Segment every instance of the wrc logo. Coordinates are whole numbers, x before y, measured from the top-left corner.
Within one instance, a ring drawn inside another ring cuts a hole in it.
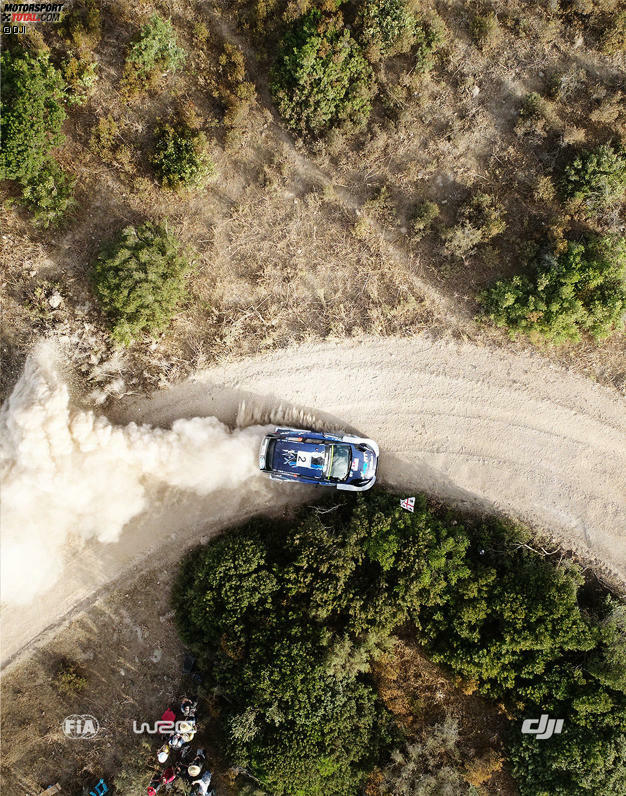
[[[524,734],[532,734],[536,735],[537,739],[548,739],[554,734],[560,734],[562,731],[564,719],[549,719],[548,714],[542,714],[539,719],[525,719],[522,724],[521,732]]]

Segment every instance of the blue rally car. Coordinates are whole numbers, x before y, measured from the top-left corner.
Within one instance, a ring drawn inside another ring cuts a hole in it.
[[[259,466],[271,479],[315,485],[332,486],[342,490],[363,491],[372,487],[376,479],[379,451],[378,445],[372,440],[338,433],[326,433],[297,429],[278,427],[274,432],[266,435],[261,445],[259,456]]]

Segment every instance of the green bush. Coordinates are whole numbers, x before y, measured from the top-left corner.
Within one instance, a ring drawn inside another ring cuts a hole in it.
[[[101,12],[95,0],[81,0],[81,2],[73,3],[70,11],[63,16],[60,28],[65,38],[80,50],[85,51],[92,49],[99,43],[102,33]]]
[[[475,44],[481,49],[486,50],[495,45],[500,35],[500,30],[498,20],[494,11],[490,10],[483,13],[478,13],[473,16],[470,23],[470,34]]]
[[[0,117],[2,146],[0,165],[0,178],[22,182],[35,179],[48,163],[50,150],[62,142],[61,128],[66,116],[65,108],[66,88],[62,75],[50,62],[47,54],[33,55],[27,52],[6,50],[1,55],[1,84],[2,112]]]
[[[480,193],[472,197],[461,207],[456,225],[443,233],[443,238],[447,252],[458,257],[464,257],[473,253],[479,244],[483,243],[500,234],[507,228],[504,219],[504,209],[491,195]]]
[[[67,660],[63,660],[59,665],[53,679],[53,681],[58,690],[64,694],[70,696],[83,691],[87,684],[87,680],[79,672],[76,666]]]
[[[413,226],[415,237],[419,239],[429,232],[433,224],[440,215],[440,210],[438,205],[434,202],[426,200],[417,207],[414,217]]]
[[[579,341],[583,332],[598,338],[605,338],[615,328],[620,327],[626,304],[626,290],[624,286],[624,277],[626,273],[626,242],[623,238],[592,238],[585,243],[569,242],[566,252],[558,255],[545,255],[538,260],[533,276],[519,275],[510,280],[497,282],[480,295],[484,315],[497,325],[507,327],[513,336],[520,333],[558,343],[568,340]]]
[[[414,43],[412,49],[412,53],[414,53],[414,68],[416,72],[426,72],[431,70],[435,64],[435,55],[445,43],[448,37],[448,33],[444,21],[439,17],[433,14],[428,22],[420,22],[416,29]]]
[[[562,188],[564,197],[581,205],[588,214],[596,215],[607,208],[618,204],[623,200],[626,189],[626,158],[623,153],[605,145],[591,151],[584,152],[573,159],[564,169]]]
[[[77,204],[73,194],[75,179],[65,172],[53,158],[49,158],[37,175],[30,178],[22,183],[22,202],[33,212],[35,223],[45,228],[59,224]]]
[[[363,127],[371,113],[372,71],[359,46],[344,27],[340,15],[324,16],[317,10],[313,10],[296,22],[281,41],[277,58],[271,74],[271,88],[278,110],[288,126],[298,133],[316,136],[321,135],[338,126]]]
[[[214,165],[207,153],[207,139],[203,133],[195,131],[184,125],[175,128],[170,125],[166,125],[159,131],[152,162],[162,183],[168,187],[175,189],[182,187],[202,186],[215,171]]]
[[[304,507],[290,526],[259,519],[195,552],[184,562],[173,594],[182,639],[199,655],[212,683],[224,696],[220,717],[233,764],[248,768],[271,794],[356,794],[373,765],[381,765],[381,751],[403,740],[389,727],[389,718],[377,700],[367,670],[395,629],[410,632],[434,660],[476,683],[481,693],[504,702],[515,721],[509,745],[514,769],[523,794],[622,794],[626,701],[618,671],[624,658],[622,614],[582,588],[583,578],[575,564],[557,564],[533,551],[526,532],[496,520],[468,522],[449,512],[434,513],[418,498],[413,515],[401,509],[395,496],[374,491],[355,500],[335,496],[328,511]],[[467,786],[460,781],[455,728],[450,723],[431,732],[424,742],[407,746],[383,772],[382,791],[394,793],[407,782],[418,792],[464,792]],[[563,735],[541,743],[518,732],[522,717],[538,717],[543,712],[566,719]]]
[[[175,71],[182,66],[186,57],[185,51],[178,45],[175,31],[169,20],[164,19],[155,13],[142,28],[137,39],[131,46],[126,61],[127,78],[144,81],[152,77],[158,71],[164,72]]]
[[[355,23],[358,41],[367,49],[369,54],[375,53],[375,59],[396,53],[408,51],[415,43],[418,26],[416,18],[407,8],[404,0],[363,0],[359,5]]]
[[[111,323],[113,339],[128,346],[142,331],[151,334],[163,330],[169,323],[186,294],[185,277],[190,269],[190,263],[181,251],[180,242],[162,226],[150,223],[137,228],[130,226],[124,229],[118,241],[102,250],[92,269],[91,276],[93,288],[103,310]]]
[[[97,79],[97,63],[93,60],[87,57],[82,57],[78,58],[71,56],[63,65],[63,75],[68,87],[71,92],[68,99],[71,104],[81,105],[85,103],[94,90]]]
[[[21,189],[21,202],[34,213],[35,223],[45,227],[58,223],[76,203],[73,198],[74,180],[62,170],[51,154],[51,150],[62,142],[61,128],[66,116],[64,105],[67,98],[67,86],[62,75],[50,62],[47,54],[34,55],[20,50],[3,52],[1,56],[2,76],[1,90],[2,104],[0,119],[2,146],[0,165],[0,178],[17,181]]]

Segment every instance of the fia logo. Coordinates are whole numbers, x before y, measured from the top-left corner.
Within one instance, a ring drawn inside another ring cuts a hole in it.
[[[93,716],[88,714],[84,715],[73,714],[65,718],[62,723],[62,728],[65,735],[70,738],[79,739],[91,739],[99,732],[99,721]]]
[[[540,719],[525,719],[522,724],[521,732],[524,734],[535,734],[538,739],[548,739],[554,734],[560,734],[562,731],[564,719],[549,719],[548,714],[542,714]]]

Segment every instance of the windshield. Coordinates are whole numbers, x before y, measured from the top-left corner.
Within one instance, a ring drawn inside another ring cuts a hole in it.
[[[349,474],[351,462],[351,448],[347,445],[331,445],[327,465],[326,476],[333,479],[344,480]]]

